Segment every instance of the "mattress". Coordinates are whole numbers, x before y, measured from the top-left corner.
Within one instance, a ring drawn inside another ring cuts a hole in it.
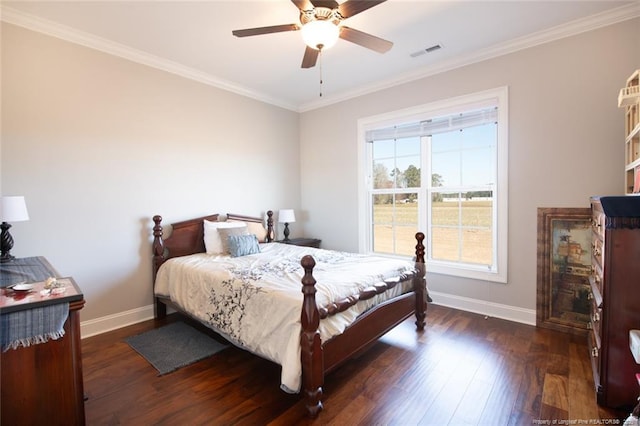
[[[316,282],[316,302],[318,307],[327,306],[331,303],[359,293],[366,288],[391,278],[413,273],[415,269],[414,262],[401,259],[350,253],[276,243],[260,244],[260,253],[235,258],[227,255],[212,255],[203,253],[168,259],[160,268],[156,276],[155,295],[168,297],[183,310],[220,334],[234,344],[282,366],[281,388],[287,392],[299,392],[301,385],[300,335],[301,331],[302,286],[301,281],[304,272],[299,260],[306,254],[312,255],[316,263],[313,273]],[[413,285],[410,280],[370,299],[361,301],[342,313],[325,318],[320,323],[319,331],[323,342],[343,332],[358,316],[377,304],[411,290]]]

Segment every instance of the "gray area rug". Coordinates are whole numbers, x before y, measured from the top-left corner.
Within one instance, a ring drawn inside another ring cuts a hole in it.
[[[158,370],[160,376],[166,374],[215,354],[229,346],[219,342],[187,324],[179,321],[144,333],[126,338],[126,342]]]

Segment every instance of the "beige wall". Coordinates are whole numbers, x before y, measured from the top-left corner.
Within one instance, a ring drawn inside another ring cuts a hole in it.
[[[298,132],[298,114],[12,25],[2,23],[2,194],[25,195],[31,221],[16,223],[11,230],[16,243],[12,253],[19,256],[45,255],[63,275],[73,275],[84,291],[87,303],[82,313],[82,322],[149,306],[152,302],[150,249],[151,217],[160,213],[167,223],[215,212],[260,215],[267,209],[298,208],[300,195]]]
[[[302,114],[300,119],[302,187],[302,209],[310,214],[304,229],[308,235],[322,238],[325,247],[351,251],[358,250],[357,135],[357,119],[506,85],[509,89],[509,255],[508,284],[497,284],[433,274],[428,275],[430,289],[442,296],[435,301],[445,301],[490,313],[496,304],[505,305],[515,319],[523,309],[529,319],[536,304],[536,261],[537,207],[588,207],[590,195],[618,194],[623,191],[623,171],[624,112],[617,108],[617,93],[633,70],[640,68],[640,20],[636,19],[489,60]],[[498,315],[505,310],[496,308]],[[321,127],[317,123],[331,123]]]
[[[295,208],[298,219],[292,233],[322,238],[324,247],[354,251],[358,250],[357,175],[357,119],[505,85],[510,88],[509,207],[509,284],[494,284],[430,274],[429,284],[438,302],[449,302],[491,313],[495,305],[509,308],[517,320],[519,309],[531,318],[536,292],[536,211],[538,207],[587,207],[589,195],[621,193],[623,184],[623,112],[615,106],[617,93],[629,74],[640,65],[640,20],[636,19],[423,79],[312,111],[298,114],[8,24],[2,23],[1,194],[26,195],[31,221],[13,224],[16,256],[44,255],[65,275],[74,275],[86,294],[87,304],[81,315],[83,323],[111,317],[135,318],[138,311],[147,316],[151,302],[150,217],[159,212],[167,223],[211,212],[261,214],[265,209]]]

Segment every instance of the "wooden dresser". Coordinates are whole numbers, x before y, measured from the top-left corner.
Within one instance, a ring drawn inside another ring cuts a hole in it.
[[[85,421],[79,313],[85,302],[82,293],[72,277],[59,280],[65,285],[58,292],[49,294],[44,288],[44,281],[49,277],[62,278],[44,257],[30,257],[0,263],[0,313],[4,332],[14,327],[17,322],[16,316],[8,317],[16,314],[34,318],[41,315],[43,319],[54,317],[52,310],[65,312],[68,303],[68,315],[64,324],[64,337],[15,349],[10,348],[0,354],[0,425],[84,425]],[[34,283],[32,291],[15,291],[10,289],[11,284],[24,281]]]
[[[636,364],[629,348],[629,330],[640,328],[640,196],[620,196],[618,197],[595,197],[591,198],[593,234],[592,232],[592,274],[589,280],[591,289],[591,320],[589,324],[591,331],[588,338],[597,402],[601,405],[609,407],[635,406],[639,391],[635,376],[640,370],[640,365]]]

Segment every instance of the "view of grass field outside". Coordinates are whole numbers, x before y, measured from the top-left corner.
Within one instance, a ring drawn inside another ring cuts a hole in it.
[[[373,141],[372,239],[374,252],[404,255],[413,255],[415,251],[415,232],[422,231],[428,236],[425,242],[428,257],[433,260],[480,265],[493,265],[493,219],[493,190],[497,124],[493,122],[422,137],[417,136]],[[422,148],[427,148],[432,183],[428,187],[422,185]],[[419,223],[419,203],[429,196],[431,201],[428,207],[429,227]]]
[[[476,264],[491,265],[493,257],[492,246],[492,200],[486,200],[477,201],[461,199],[447,201],[433,202],[432,207],[431,250],[431,258],[438,260],[445,260]]]
[[[492,201],[488,200],[475,201],[471,200],[463,200],[459,202],[451,201],[432,202],[432,223],[430,241],[431,258],[438,260],[462,262],[476,264],[492,264]],[[422,231],[418,225],[418,202],[390,204],[376,203],[375,199],[380,197],[374,196],[373,222],[374,252],[391,253],[411,256],[415,254],[415,232]]]

